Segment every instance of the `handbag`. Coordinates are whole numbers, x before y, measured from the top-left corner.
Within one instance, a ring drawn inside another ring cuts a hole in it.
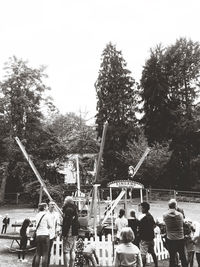
[[[32,236],[30,240],[30,243],[31,247],[36,247],[36,232],[40,224],[42,219],[46,214],[42,215],[37,225],[35,230],[34,231]]]

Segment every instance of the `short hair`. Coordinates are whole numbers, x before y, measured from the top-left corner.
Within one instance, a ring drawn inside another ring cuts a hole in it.
[[[70,203],[73,204],[74,202],[73,203],[73,198],[70,196],[66,196],[64,202],[64,204]]]
[[[141,207],[143,207],[146,213],[147,212],[148,212],[150,208],[150,206],[148,202],[142,202],[141,205]]]
[[[177,207],[177,201],[174,199],[170,199],[170,201],[168,203],[169,208],[174,209],[178,208]]]
[[[135,217],[135,210],[131,210],[130,212],[130,216],[133,217]]]
[[[119,212],[119,216],[120,218],[124,216],[125,214],[125,210],[124,209],[120,209]]]
[[[127,243],[132,242],[135,238],[135,236],[131,228],[129,227],[126,227],[122,228],[122,229],[120,233],[120,239],[122,242],[123,243]]]
[[[44,211],[45,209],[46,207],[47,209],[47,203],[39,203],[38,208],[39,211]]]

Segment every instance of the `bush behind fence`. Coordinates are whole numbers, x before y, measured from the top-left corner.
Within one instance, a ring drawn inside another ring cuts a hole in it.
[[[143,195],[144,201],[149,201],[149,202],[158,200],[167,201],[172,198],[174,198],[178,200],[176,201],[183,202],[189,202],[200,203],[200,192],[194,191],[182,191],[170,189],[160,189],[150,188],[148,189],[144,189],[143,191]],[[20,192],[16,193],[6,193],[5,195],[4,204],[24,205],[24,204],[28,205],[32,205],[32,206],[39,201],[39,197],[38,199],[34,199],[34,203],[33,201],[28,193]],[[100,190],[100,196],[101,200],[106,200],[105,195],[109,197],[109,194],[105,194],[106,191],[108,191],[108,187]],[[133,190],[133,193],[131,198],[138,198],[138,202],[139,200],[139,194],[138,190]],[[119,190],[113,194],[113,200],[117,197],[120,192],[120,190]],[[128,196],[128,199],[130,199],[130,196]]]

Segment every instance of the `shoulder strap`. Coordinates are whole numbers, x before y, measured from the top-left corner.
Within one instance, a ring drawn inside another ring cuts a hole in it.
[[[36,232],[40,224],[42,219],[46,214],[46,213],[42,215],[39,221],[35,230]]]

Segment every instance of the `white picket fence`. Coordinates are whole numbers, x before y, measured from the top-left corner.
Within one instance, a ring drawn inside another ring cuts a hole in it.
[[[113,260],[114,251],[116,246],[114,247],[113,248],[113,243],[111,239],[111,235],[106,236],[108,237],[102,236],[101,241],[98,236],[96,240],[93,239],[95,238],[90,238],[90,240],[86,239],[84,241],[85,244],[88,244],[90,242],[95,242],[96,246],[96,252],[99,259],[100,265],[101,266],[112,266]],[[63,265],[63,255],[62,242],[59,237],[55,240],[55,241],[52,248],[50,264],[59,265]],[[168,257],[168,251],[164,248],[162,240],[160,235],[156,235],[155,242],[155,251],[159,261],[160,260],[167,259]],[[147,262],[149,263],[153,261],[151,255],[147,254]]]

